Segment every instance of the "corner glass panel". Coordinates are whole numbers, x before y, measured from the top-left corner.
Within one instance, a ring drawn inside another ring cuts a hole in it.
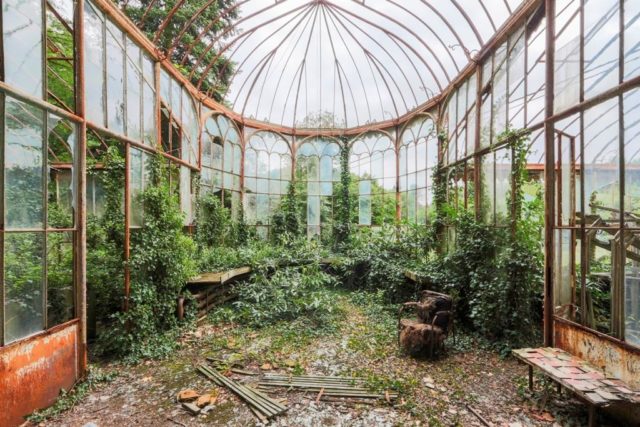
[[[19,233],[4,233],[4,252],[5,304],[4,308],[5,318],[5,343],[12,342],[43,330],[44,326],[44,259],[44,233]]]
[[[47,234],[47,328],[63,323],[74,318],[74,286],[73,269],[74,265],[73,260],[73,234],[70,232],[56,232]]]
[[[85,66],[85,86],[86,116],[88,120],[101,126],[105,126],[105,105],[104,93],[105,89],[104,78],[105,61],[104,54],[104,27],[102,14],[95,9],[89,2],[85,2],[84,27],[84,34],[85,46],[84,50]]]
[[[12,59],[4,61],[5,82],[10,85],[24,92],[37,98],[43,99],[43,48],[42,44],[43,36],[42,6],[43,2],[39,0],[3,0],[2,5],[4,56]]]
[[[5,186],[5,229],[26,229],[43,228],[44,212],[44,179],[43,172],[45,159],[43,143],[44,117],[43,111],[35,107],[7,97],[5,109],[5,158],[4,162]]]
[[[124,134],[125,117],[124,80],[124,49],[122,32],[114,25],[109,21],[107,21],[106,42],[107,68],[107,122],[108,128],[117,133]]]
[[[47,136],[48,152],[48,191],[47,198],[48,202],[47,221],[49,228],[70,228],[74,227],[76,202],[75,194],[76,182],[76,172],[74,160],[76,153],[76,132],[75,125],[50,113],[48,113],[48,132]]]

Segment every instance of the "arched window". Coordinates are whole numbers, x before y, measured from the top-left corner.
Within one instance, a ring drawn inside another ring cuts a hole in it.
[[[225,205],[235,214],[240,205],[240,178],[242,153],[240,135],[234,123],[222,115],[212,115],[206,119],[202,134],[202,158],[201,191],[220,194]]]
[[[340,180],[340,145],[335,139],[323,137],[313,137],[302,142],[296,153],[296,181],[300,187],[299,196],[306,198],[306,221],[308,235],[330,235],[333,216],[334,202],[334,184]]]
[[[405,128],[402,134],[399,150],[399,191],[401,195],[401,207],[402,219],[412,223],[425,224],[430,211],[433,197],[432,188],[432,172],[437,163],[438,148],[435,124],[429,116],[419,116],[411,121]]]
[[[358,198],[358,216],[360,225],[368,225],[379,226],[385,223],[394,223],[396,215],[396,156],[394,144],[390,136],[383,132],[370,132],[358,137],[352,144],[350,155],[350,171],[358,184],[357,190]]]
[[[280,134],[264,131],[260,131],[251,135],[246,145],[244,164],[244,184],[245,194],[244,205],[247,223],[256,226],[258,233],[266,237],[271,216],[278,207],[282,196],[286,193],[292,174],[292,158],[289,143]]]

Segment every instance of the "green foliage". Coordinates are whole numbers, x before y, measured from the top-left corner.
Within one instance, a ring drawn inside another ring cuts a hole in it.
[[[195,243],[183,233],[183,218],[178,199],[171,191],[169,186],[166,160],[160,154],[150,159],[151,185],[140,195],[144,208],[143,227],[132,234],[132,249],[129,264],[131,279],[131,291],[128,310],[114,315],[116,322],[113,328],[105,333],[105,343],[109,351],[133,360],[142,357],[154,357],[166,355],[176,344],[175,340],[178,324],[176,313],[176,302],[187,279],[195,274],[195,265],[192,255],[195,251]]]
[[[206,92],[210,91],[213,98],[217,101],[221,101],[236,67],[223,55],[218,56],[217,50],[211,42],[213,38],[220,36],[222,41],[234,33],[228,31],[238,16],[239,8],[232,8],[236,0],[191,0],[187,2],[176,0],[168,0],[160,2],[153,0],[142,0],[135,2],[124,0],[115,1],[125,12],[160,49],[169,54],[169,58],[185,76],[190,77],[192,82],[197,85],[199,80],[202,79],[201,89]],[[157,40],[153,39],[169,13],[173,13]],[[203,29],[209,29],[205,37],[198,38]],[[207,64],[212,64],[204,75]],[[186,32],[181,34],[182,28],[186,28]],[[191,47],[191,52],[186,51]],[[202,9],[202,13],[196,13]],[[229,13],[223,14],[223,10]],[[193,76],[189,75],[193,70]]]
[[[208,193],[198,198],[196,216],[196,228],[195,239],[200,249],[208,247],[217,246],[226,247],[233,246],[236,242],[232,225],[231,213],[229,209],[224,206],[219,194]]]
[[[47,57],[56,59],[47,59],[47,79],[48,101],[53,104],[72,112],[75,111],[74,88],[74,61],[60,58],[74,58],[74,47],[73,34],[67,30],[53,13],[47,10]],[[55,5],[50,7],[55,10]]]
[[[423,226],[409,226],[398,229],[393,226],[386,226],[380,229],[363,228],[353,234],[350,244],[344,250],[338,264],[334,267],[340,276],[344,285],[349,288],[372,291],[382,290],[388,302],[397,302],[405,300],[413,293],[413,288],[406,285],[403,273],[408,269],[412,269],[416,264],[424,262],[433,249],[434,243],[431,231]]]
[[[345,137],[342,140],[340,155],[340,182],[336,189],[336,203],[333,221],[333,228],[332,232],[334,245],[336,250],[341,250],[341,247],[349,242],[351,233],[352,213],[352,203],[350,194],[351,180],[351,175],[349,171],[349,146]]]
[[[274,271],[266,265],[260,268],[250,281],[239,284],[236,288],[238,299],[234,304],[235,311],[234,320],[253,326],[261,326],[284,320],[293,320],[300,317],[304,317],[316,324],[322,324],[327,321],[333,310],[333,293],[329,291],[336,283],[333,277],[321,269],[320,265],[317,261],[298,266],[278,268]]]
[[[525,198],[524,185],[528,179],[526,171],[527,143],[527,134],[520,131],[508,130],[498,138],[508,143],[512,150],[512,187],[507,197],[511,211],[509,228],[489,227],[476,220],[474,212],[454,211],[450,205],[438,212],[445,217],[444,222],[454,227],[456,235],[455,244],[451,251],[432,260],[424,266],[424,272],[432,281],[435,287],[454,296],[456,300],[456,312],[459,319],[486,337],[499,342],[504,351],[513,346],[530,344],[536,337],[541,313],[542,275],[541,228],[543,224],[542,197],[540,191],[532,201]]]
[[[299,238],[305,234],[302,220],[303,212],[298,193],[297,185],[291,182],[288,187],[287,192],[281,199],[280,206],[273,214],[270,221],[271,226],[270,235],[271,242],[281,245],[294,239]]]
[[[117,146],[110,146],[104,156],[102,170],[90,164],[89,173],[99,179],[102,185],[104,193],[104,213],[99,217],[90,214],[87,219],[87,283],[89,291],[91,308],[98,320],[108,329],[111,316],[122,308],[124,285],[124,193],[125,161]]]

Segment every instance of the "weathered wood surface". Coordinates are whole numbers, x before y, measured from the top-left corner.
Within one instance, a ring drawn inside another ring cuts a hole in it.
[[[189,280],[186,284],[193,285],[210,285],[223,284],[229,281],[248,274],[252,271],[250,267],[241,267],[234,269],[230,270],[221,272],[210,272],[202,273]]]
[[[599,369],[592,367],[589,363],[570,354],[560,349],[548,347],[542,348],[525,348],[512,351],[513,355],[521,361],[533,367],[539,368],[549,377],[567,389],[571,391],[592,405],[599,407],[603,407],[620,402],[640,403],[640,391],[634,390],[624,382],[616,378],[608,376]]]

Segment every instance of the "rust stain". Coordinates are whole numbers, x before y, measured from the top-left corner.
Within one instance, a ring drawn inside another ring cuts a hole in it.
[[[77,378],[77,346],[78,328],[77,323],[71,323],[50,333],[46,333],[0,349],[0,398],[3,408],[0,412],[0,426],[17,426],[24,422],[23,417],[36,409],[48,406],[54,402],[62,388],[67,389],[73,385]]]
[[[640,388],[640,354],[625,347],[615,342],[570,324],[556,321],[554,325],[554,345],[580,358],[588,361],[597,367],[603,369],[608,373],[624,381],[635,388]]]

